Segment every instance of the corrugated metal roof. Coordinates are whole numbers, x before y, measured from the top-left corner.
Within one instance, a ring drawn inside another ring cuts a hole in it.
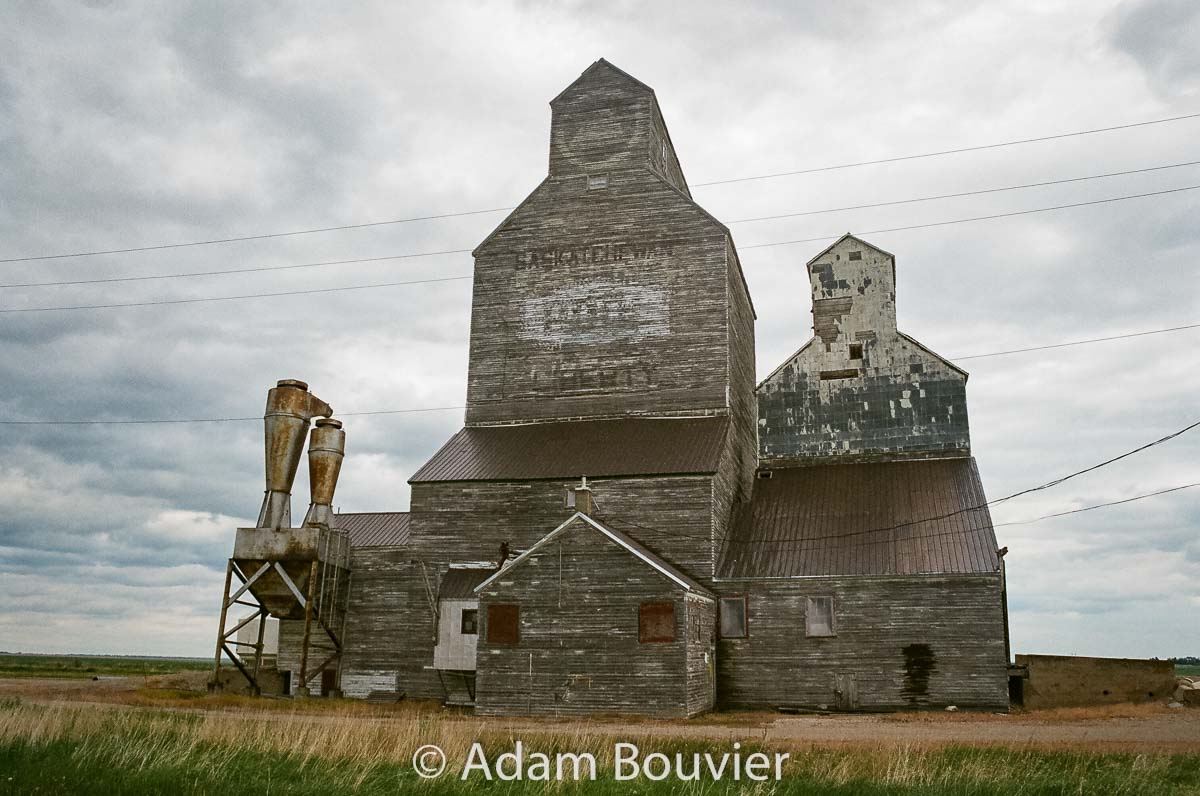
[[[756,479],[752,500],[735,519],[717,573],[722,578],[994,572],[999,566],[996,541],[989,510],[980,506],[986,502],[974,458],[860,464],[837,464],[776,470],[769,479]]]
[[[481,583],[497,571],[497,568],[466,568],[450,567],[443,575],[439,588],[438,599],[471,599],[476,597],[474,590]]]
[[[408,544],[410,536],[408,512],[377,512],[373,513],[335,513],[333,523],[335,527],[348,533],[351,547],[403,546]]]
[[[471,427],[461,430],[410,479],[410,483],[441,481],[515,480],[661,474],[715,473],[729,424],[725,416],[677,419],[638,418],[596,421],[575,421],[506,426]]]

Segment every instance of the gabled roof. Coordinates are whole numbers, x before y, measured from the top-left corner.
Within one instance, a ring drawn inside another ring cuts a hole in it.
[[[968,372],[952,362],[905,333],[897,331],[897,334],[901,337],[942,362],[948,367],[962,374],[965,378],[969,376]]]
[[[409,483],[459,481],[512,481],[563,478],[624,476],[629,475],[706,474],[716,472],[728,431],[728,418],[722,416],[694,418],[628,418],[611,420],[550,422],[515,425],[468,427],[458,432],[410,479]]]
[[[977,468],[972,457],[854,464],[839,463],[773,470],[770,478],[755,478],[752,500],[736,514],[717,571],[717,579],[797,578],[837,576],[994,573],[999,569],[999,559],[993,526]]]
[[[853,240],[868,248],[872,249],[895,260],[895,255],[874,245],[867,242],[851,233],[847,232],[808,261],[806,265],[811,266],[819,259],[823,257],[827,254],[835,247],[847,239]]]
[[[409,543],[410,534],[409,525],[410,514],[406,512],[375,512],[371,513],[335,513],[332,524],[334,528],[347,532],[351,548],[372,547],[404,546]]]
[[[606,69],[624,78],[631,83],[645,90],[653,96],[654,92],[652,88],[623,70],[612,64],[603,58],[599,58],[583,71],[578,78],[565,88],[549,102],[552,106],[578,85],[584,82],[598,71]]]
[[[556,528],[477,586],[474,591],[477,593],[499,578],[507,574],[520,565],[539,549],[578,523],[599,532],[616,544],[626,549],[649,566],[687,591],[706,597],[713,598],[712,592],[659,556],[648,550],[626,534],[608,527],[582,512],[577,512]]]

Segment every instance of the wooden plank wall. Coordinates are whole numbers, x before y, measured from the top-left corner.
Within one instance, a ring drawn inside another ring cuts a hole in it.
[[[770,581],[718,582],[722,595],[748,595],[748,638],[718,641],[718,697],[721,707],[772,708],[783,705],[834,706],[837,675],[852,675],[856,682],[860,708],[918,708],[950,705],[1005,709],[1008,702],[1000,575],[996,574],[816,578]],[[836,637],[808,638],[805,634],[806,597],[833,596]]]
[[[536,715],[565,716],[601,713],[634,713],[681,718],[699,711],[707,699],[704,693],[692,694],[689,685],[695,670],[687,665],[689,640],[683,589],[596,530],[579,522],[481,593],[481,625],[478,649],[477,712],[482,715]],[[661,643],[640,643],[638,636],[640,603],[666,601],[675,603],[675,641]],[[487,605],[514,603],[520,606],[520,640],[515,646],[488,644],[486,623]]]

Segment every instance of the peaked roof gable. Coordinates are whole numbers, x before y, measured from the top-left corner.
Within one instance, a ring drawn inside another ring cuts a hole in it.
[[[806,265],[811,266],[818,260],[825,256],[834,248],[848,239],[855,241],[864,246],[890,258],[895,259],[895,255],[856,236],[849,232],[847,232],[808,261]]]
[[[591,517],[580,512],[575,512],[572,516],[525,551],[510,561],[501,569],[475,587],[474,591],[478,593],[495,581],[520,565],[539,549],[580,521],[585,527],[589,527],[599,532],[687,591],[711,599],[713,595],[710,591],[663,559],[645,548],[626,534],[607,527]]]
[[[652,88],[623,70],[610,63],[602,57],[594,62],[581,73],[579,77],[565,88],[549,102],[552,107],[577,87],[587,82],[603,70],[607,70],[625,79],[634,86],[643,90],[654,96],[654,92]]]

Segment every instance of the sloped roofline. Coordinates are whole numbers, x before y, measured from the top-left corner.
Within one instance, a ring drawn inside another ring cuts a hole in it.
[[[902,338],[915,345],[924,351],[942,362],[950,368],[962,374],[965,380],[969,377],[969,373],[962,368],[905,333],[897,331],[897,334]]]
[[[548,103],[552,106],[562,98],[562,96],[572,89],[592,71],[603,66],[608,68],[632,82],[654,94],[653,88],[601,57],[590,65],[573,81]]]
[[[572,516],[473,589],[477,593],[518,566],[535,552],[563,532],[577,520],[581,520],[600,532],[685,590],[712,599],[712,593],[656,556],[632,543],[631,539],[624,534],[608,528],[582,512],[575,512]]]
[[[852,239],[866,246],[892,258],[894,263],[895,258],[894,254],[866,241],[851,233],[847,232],[820,252],[806,263],[806,266],[811,266],[817,260],[825,256],[832,249],[847,239]]]
[[[784,361],[759,382],[755,388],[756,392],[764,385],[773,378],[787,365],[802,353],[816,340],[816,336],[814,335],[798,349],[793,353],[784,359]]]

